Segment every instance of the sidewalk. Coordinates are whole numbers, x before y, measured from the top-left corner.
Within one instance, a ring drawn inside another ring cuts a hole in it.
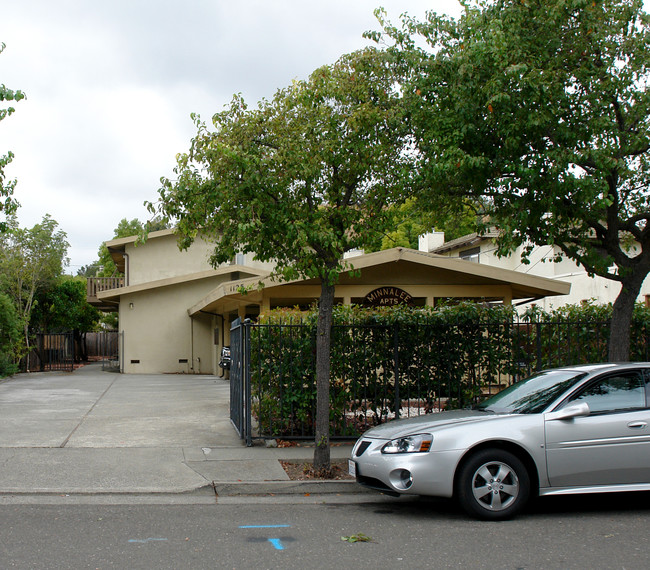
[[[314,453],[310,447],[269,448],[259,445],[247,448],[238,437],[229,420],[229,382],[212,376],[158,375],[125,375],[103,372],[100,365],[92,364],[71,373],[35,373],[16,376],[0,382],[0,494],[171,494],[207,490],[221,496],[293,493],[360,493],[364,490],[353,481],[290,481],[280,464],[280,460],[309,461]],[[332,446],[332,460],[349,457],[350,445]]]

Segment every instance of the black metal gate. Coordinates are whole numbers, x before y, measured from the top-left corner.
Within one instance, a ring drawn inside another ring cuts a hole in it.
[[[237,319],[231,324],[230,335],[231,361],[230,376],[230,420],[241,438],[245,440],[248,447],[252,445],[251,399],[250,358],[250,321]]]
[[[113,331],[101,331],[85,333],[85,347],[88,360],[93,362],[100,361],[102,364],[102,370],[107,371],[122,371],[120,355],[123,354],[123,332]]]
[[[74,368],[75,350],[73,333],[37,333],[35,350],[30,355],[29,370],[51,371],[65,371],[72,372]],[[35,363],[32,359],[36,359]]]

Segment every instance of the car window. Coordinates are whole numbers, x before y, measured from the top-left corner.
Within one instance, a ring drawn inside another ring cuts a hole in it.
[[[645,387],[643,376],[639,373],[634,372],[630,373],[613,375],[602,378],[588,386],[571,399],[572,401],[587,402],[592,413],[613,412],[623,410],[644,408],[646,404]]]
[[[497,413],[538,413],[544,410],[548,405],[559,397],[585,376],[585,372],[578,370],[550,370],[541,372],[524,380],[514,384],[483,402],[476,407],[480,410],[489,411]]]

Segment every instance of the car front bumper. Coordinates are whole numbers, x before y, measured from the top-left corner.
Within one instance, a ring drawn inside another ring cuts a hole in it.
[[[454,491],[454,476],[456,468],[463,454],[463,450],[430,451],[421,453],[408,453],[382,454],[381,449],[388,441],[384,439],[363,438],[358,441],[353,450],[351,458],[355,465],[356,479],[359,484],[393,495],[406,494],[451,497]]]

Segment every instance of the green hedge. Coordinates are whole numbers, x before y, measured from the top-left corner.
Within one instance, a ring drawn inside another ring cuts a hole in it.
[[[527,339],[520,342],[514,339],[516,350],[526,349],[534,353],[534,359],[527,359],[535,365],[541,360],[539,368],[548,368],[572,364],[603,362],[608,361],[608,350],[609,328],[612,315],[612,304],[600,304],[590,301],[575,305],[568,305],[546,313],[534,307],[523,315],[519,329],[525,339],[524,329],[530,328]],[[635,306],[631,328],[630,361],[646,361],[650,358],[648,342],[650,335],[650,309],[641,304]]]
[[[437,409],[463,406],[476,399],[486,386],[500,383],[504,376],[512,373],[511,339],[513,332],[513,310],[507,307],[492,308],[470,303],[436,310],[428,308],[415,310],[401,307],[370,310],[352,306],[337,306],[334,316],[331,355],[330,413],[333,434],[342,436],[355,434],[396,415],[401,408],[413,406],[423,413]],[[317,313],[279,310],[262,317],[251,330],[251,371],[255,412],[261,432],[265,434],[303,436],[311,435],[315,408],[315,333]]]
[[[449,307],[412,309],[403,307],[369,309],[352,306],[335,307],[331,351],[330,417],[333,436],[351,436],[397,415],[408,415],[466,406],[537,369],[607,360],[607,342],[612,306],[589,303],[564,307],[546,314],[535,308],[519,318],[513,308],[502,306],[491,307],[474,303],[463,303]],[[316,311],[276,310],[260,318],[251,331],[251,372],[254,412],[262,435],[299,437],[312,435],[315,409],[315,349]],[[647,360],[650,310],[640,304],[635,310],[632,331],[631,360]]]
[[[403,307],[369,309],[352,306],[335,307],[331,353],[330,415],[332,436],[351,436],[399,414],[408,415],[466,406],[537,369],[607,360],[607,342],[612,306],[589,303],[564,307],[546,314],[535,308],[519,318],[511,307],[491,307],[474,303],[463,303],[449,307],[412,309]],[[297,437],[312,435],[315,410],[315,336],[317,312],[282,309],[263,316],[251,328],[251,373],[254,411],[261,435]],[[640,304],[635,310],[632,331],[631,360],[647,360],[650,310]]]

